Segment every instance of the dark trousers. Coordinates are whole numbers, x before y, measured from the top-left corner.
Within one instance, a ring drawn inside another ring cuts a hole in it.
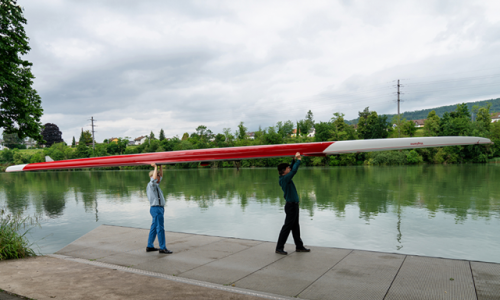
[[[304,248],[303,243],[300,236],[299,213],[299,207],[298,203],[287,202],[285,206],[285,210],[286,216],[284,224],[279,235],[278,241],[277,245],[276,250],[283,250],[286,242],[288,238],[290,231],[292,231],[292,235],[296,246],[296,248]]]

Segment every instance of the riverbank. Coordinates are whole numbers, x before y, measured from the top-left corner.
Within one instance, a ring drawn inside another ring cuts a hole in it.
[[[102,225],[68,245],[52,256],[0,262],[0,288],[21,295],[37,299],[161,299],[212,299],[211,295],[220,299],[253,299],[257,297],[271,299],[330,299],[334,297],[341,299],[500,299],[500,264],[347,249],[320,247],[311,247],[312,253],[295,253],[292,245],[287,245],[289,256],[274,254],[275,243],[270,242],[171,232],[167,232],[167,246],[175,254],[163,255],[156,252],[146,253],[144,249],[144,239],[147,235],[147,229]]]

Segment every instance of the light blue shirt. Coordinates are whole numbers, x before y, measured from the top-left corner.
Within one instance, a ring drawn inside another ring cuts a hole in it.
[[[151,177],[150,181],[147,186],[147,196],[150,202],[151,207],[152,206],[158,206],[156,205],[164,206],[165,204],[165,200],[162,192],[157,181],[152,178]],[[161,183],[162,177],[159,177],[161,179],[159,180]]]

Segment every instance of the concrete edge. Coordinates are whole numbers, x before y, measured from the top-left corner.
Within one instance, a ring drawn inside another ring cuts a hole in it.
[[[122,271],[139,275],[144,275],[168,280],[208,288],[229,292],[252,296],[260,297],[265,299],[282,300],[287,300],[298,299],[295,298],[278,295],[245,289],[236,287],[217,284],[175,276],[159,273],[137,269],[116,265],[102,262],[86,260],[87,259],[76,258],[59,254],[48,254],[44,256],[60,259],[67,260],[80,263]]]
[[[315,247],[344,250],[359,251],[375,253],[387,254],[391,254],[405,256],[409,256],[429,258],[443,259],[457,261],[462,261],[483,263],[494,264],[500,265],[500,263],[488,261],[473,260],[469,259],[461,258],[452,258],[440,256],[433,256],[418,254],[407,253],[391,252],[386,252],[378,250],[369,250],[357,248],[349,248],[339,247],[325,246],[309,245],[307,246]],[[170,232],[175,233],[194,235],[203,236],[224,238],[227,239],[246,240],[250,241],[275,243],[276,241],[261,240],[253,239],[248,239],[237,237],[224,236],[204,234],[198,233],[190,233],[178,231],[171,231],[165,230],[166,233]],[[136,229],[149,230],[149,228],[144,228],[128,226],[116,225],[106,224],[102,224],[96,228],[102,226],[119,227]],[[83,237],[83,236],[75,240],[76,241]],[[91,232],[90,230],[87,234]]]

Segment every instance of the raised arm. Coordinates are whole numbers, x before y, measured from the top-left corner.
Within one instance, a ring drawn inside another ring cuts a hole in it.
[[[292,179],[293,177],[297,172],[301,162],[301,157],[299,152],[297,152],[290,166],[291,167],[291,171],[288,174],[284,175],[284,179],[287,181]]]
[[[163,172],[162,165],[159,166],[159,171],[160,177],[163,177]]]
[[[154,167],[154,171],[153,174],[152,179],[157,180],[157,165],[154,163],[153,163],[150,165]],[[161,170],[161,167],[160,168]]]

